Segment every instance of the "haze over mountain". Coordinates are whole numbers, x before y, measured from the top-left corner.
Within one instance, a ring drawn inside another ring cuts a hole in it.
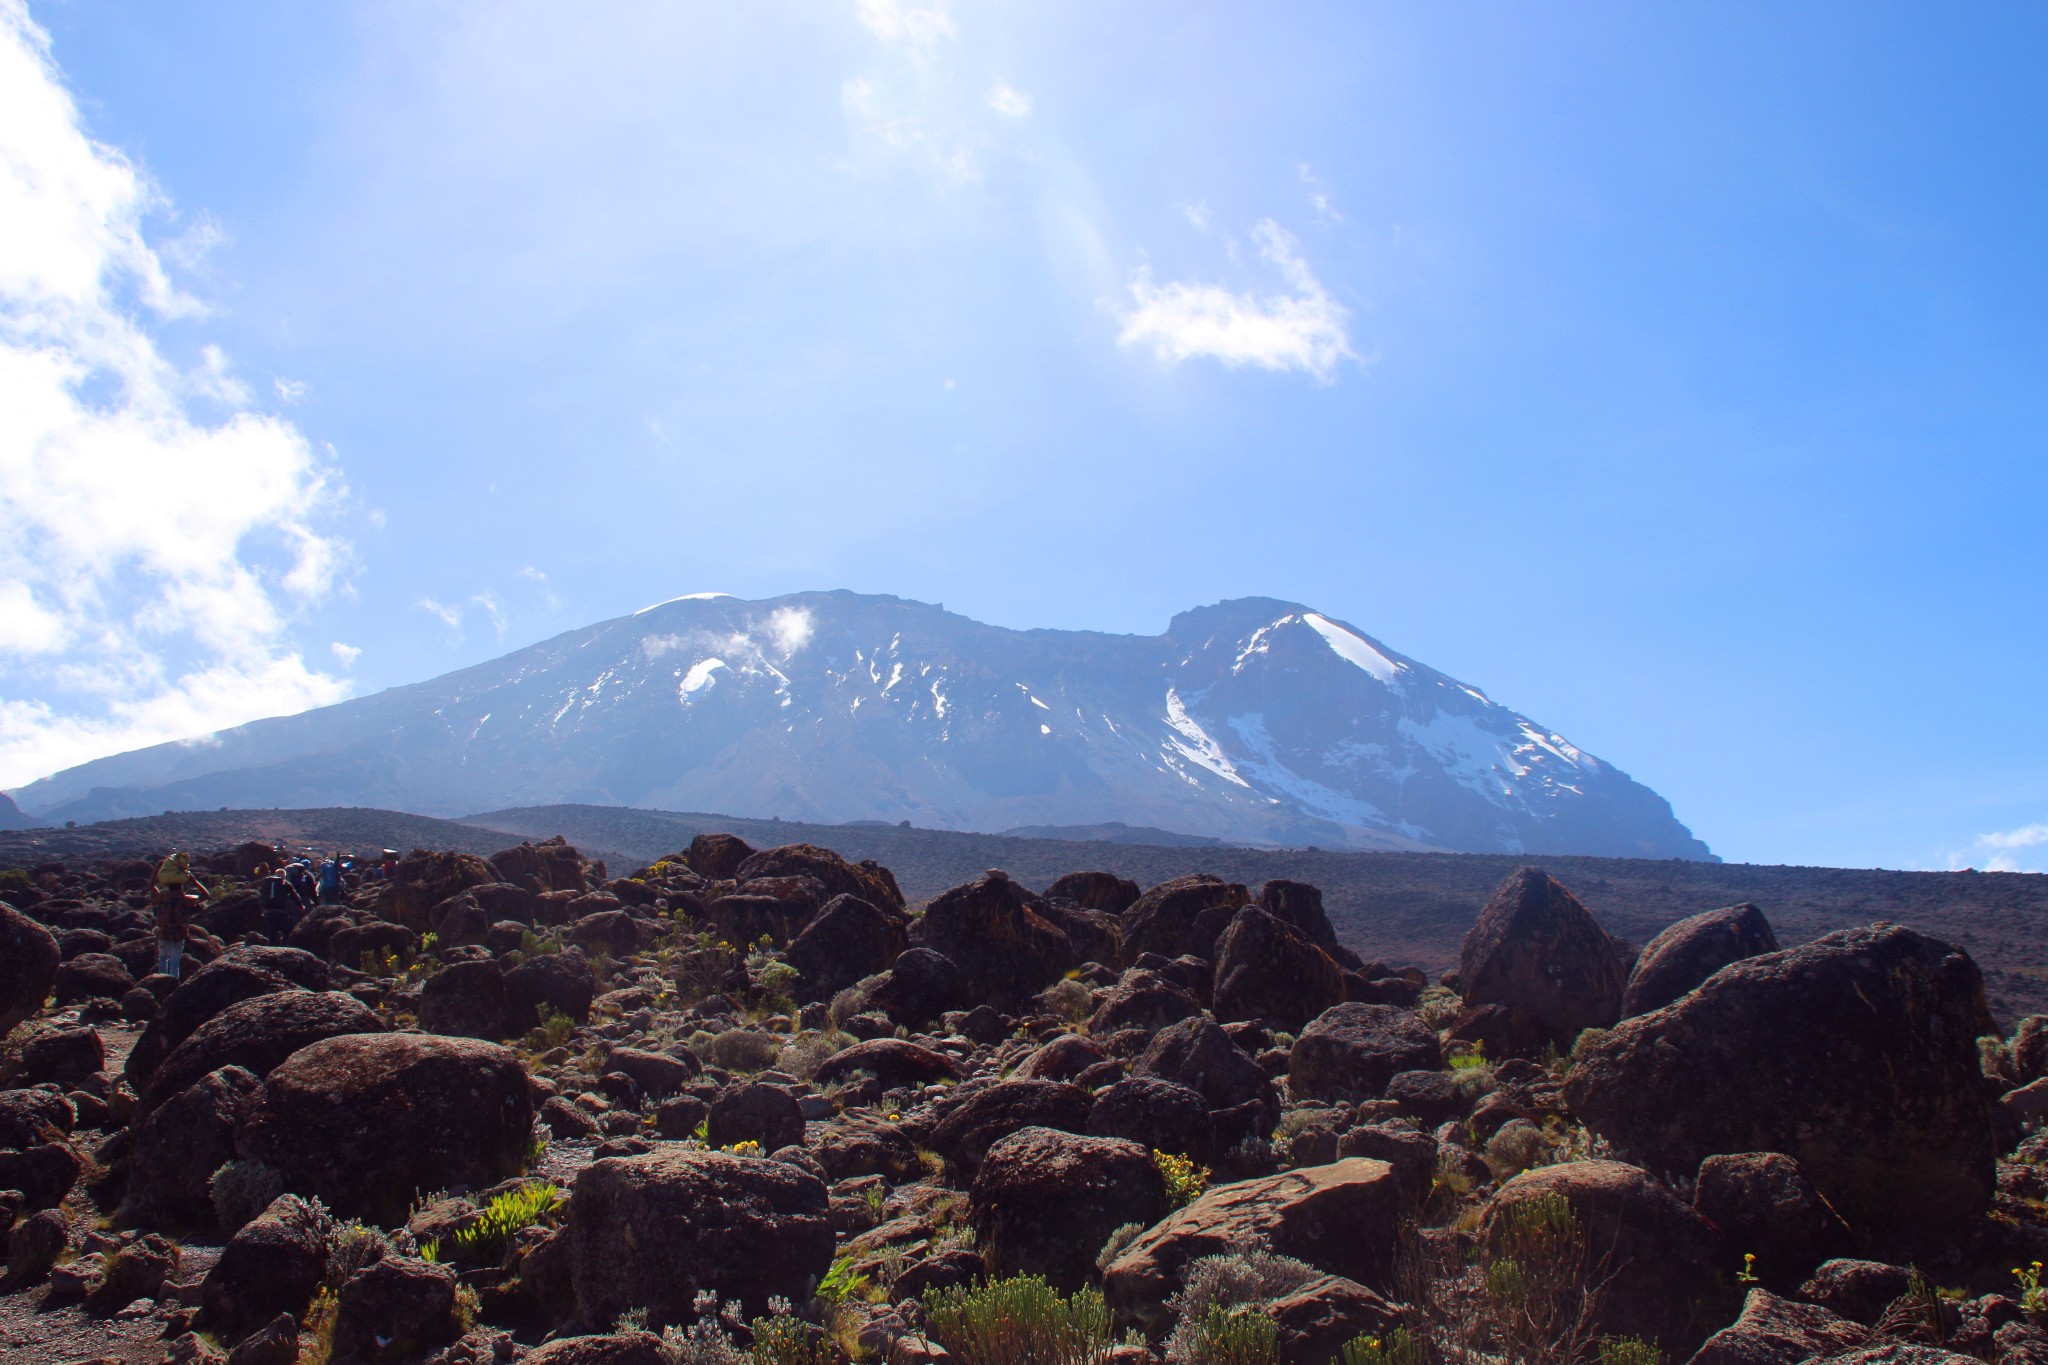
[[[586,802],[828,821],[883,820],[962,830],[1128,822],[1248,844],[1712,858],[1654,791],[1479,691],[1386,647],[1354,627],[1296,603],[1250,597],[1181,613],[1159,637],[991,627],[921,602],[836,591],[745,601],[712,593],[679,598],[416,685],[77,766],[17,791],[22,808],[52,823],[227,806],[375,805],[445,815],[530,803]]]

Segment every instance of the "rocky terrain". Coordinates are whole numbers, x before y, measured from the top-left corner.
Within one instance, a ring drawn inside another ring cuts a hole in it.
[[[1631,1365],[1926,1365],[2048,1362],[2048,1017],[1997,1028],[1971,954],[1920,929],[1880,919],[1789,946],[1755,905],[1707,909],[1630,948],[1546,871],[1512,869],[1468,922],[1454,968],[1439,974],[1351,950],[1308,881],[1187,874],[1148,887],[1099,868],[1041,880],[990,870],[913,903],[888,867],[801,842],[757,849],[730,832],[704,832],[623,875],[560,840],[410,852],[389,881],[358,876],[271,944],[250,877],[278,854],[264,841],[199,855],[209,893],[178,980],[157,975],[148,861],[46,862],[0,874],[0,1223],[7,1231],[0,1342],[8,1361],[394,1362],[667,1365],[864,1361]]]
[[[437,847],[486,855],[513,842],[564,834],[588,855],[618,868],[645,865],[704,831],[731,831],[758,845],[808,842],[889,866],[913,907],[995,865],[1030,885],[1044,885],[1074,867],[1096,867],[1148,886],[1204,870],[1253,887],[1275,878],[1315,883],[1340,942],[1365,957],[1414,963],[1434,975],[1458,964],[1461,938],[1496,885],[1525,860],[1505,856],[1168,846],[1012,837],[874,824],[831,826],[603,806],[496,809],[458,822],[364,808],[186,812],[0,835],[0,867],[161,855],[173,847],[223,847],[250,838],[311,850]],[[2001,1022],[2048,1011],[2048,875],[1916,872],[1555,856],[1539,864],[1566,883],[1612,935],[1640,945],[1675,921],[1720,905],[1760,904],[1787,945],[1882,918],[1908,923],[1968,949],[1985,974],[1987,999]]]
[[[919,601],[847,592],[809,592],[752,602],[710,593],[664,602],[435,679],[198,738],[103,758],[41,779],[13,793],[25,811],[49,824],[222,807],[377,805],[452,817],[493,805],[571,802],[742,812],[829,823],[868,819],[978,832],[1125,822],[1243,844],[1711,858],[1659,795],[1536,721],[1304,604],[1251,597],[1179,613],[1159,636],[997,628]]]

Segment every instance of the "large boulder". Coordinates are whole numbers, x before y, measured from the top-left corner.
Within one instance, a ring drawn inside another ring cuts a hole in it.
[[[665,1346],[661,1337],[646,1331],[630,1330],[607,1335],[561,1337],[549,1341],[522,1356],[522,1365],[672,1365],[676,1355]]]
[[[331,983],[326,965],[311,953],[297,948],[236,946],[185,978],[165,999],[132,1048],[124,1065],[124,1075],[139,1094],[146,1086],[152,1073],[168,1054],[207,1021],[238,1002],[265,995],[293,991],[325,991]]]
[[[923,1045],[896,1038],[876,1038],[852,1045],[834,1054],[818,1067],[813,1078],[818,1085],[839,1085],[860,1072],[873,1075],[883,1090],[960,1080],[962,1075],[957,1065],[945,1055]]]
[[[124,962],[112,953],[88,952],[71,957],[58,968],[53,991],[53,1003],[60,1008],[90,999],[120,1000],[135,984],[135,979]]]
[[[1157,1030],[1202,1013],[1202,1003],[1191,991],[1159,973],[1143,968],[1133,967],[1125,971],[1113,986],[1103,992],[1090,1019],[1090,1030],[1099,1036],[1126,1029]]]
[[[1725,1250],[1711,1228],[1690,1208],[1644,1170],[1613,1161],[1585,1161],[1537,1168],[1508,1180],[1486,1205],[1479,1231],[1481,1243],[1496,1255],[1511,1254],[1515,1210],[1559,1195],[1566,1201],[1584,1231],[1584,1267],[1588,1284],[1602,1284],[1595,1327],[1604,1335],[1635,1336],[1654,1342],[1679,1360],[1696,1348],[1719,1321],[1713,1268],[1725,1264]]]
[[[786,956],[815,994],[822,999],[864,978],[886,970],[909,946],[906,918],[899,912],[886,912],[859,896],[841,893],[826,903],[789,945]]]
[[[1208,1105],[1202,1094],[1180,1084],[1155,1077],[1131,1077],[1118,1081],[1101,1091],[1091,1103],[1085,1131],[1093,1135],[1127,1139],[1158,1150],[1207,1161],[1212,1147],[1212,1129]]]
[[[0,1148],[26,1148],[48,1142],[62,1142],[75,1126],[76,1114],[70,1101],[53,1088],[0,1089]]]
[[[1311,884],[1291,880],[1275,879],[1262,884],[1257,904],[1264,910],[1285,922],[1303,937],[1326,953],[1342,967],[1356,968],[1362,965],[1357,956],[1341,946],[1325,910],[1320,889]]]
[[[355,997],[341,992],[294,991],[254,997],[227,1007],[178,1044],[152,1074],[138,1101],[138,1113],[145,1114],[201,1077],[223,1066],[243,1067],[260,1079],[307,1045],[326,1038],[383,1032],[383,1026],[376,1014]]]
[[[1627,980],[1621,1004],[1622,1018],[1656,1010],[1687,994],[1728,964],[1779,950],[1780,946],[1766,918],[1754,904],[1744,904],[1697,914],[1671,925],[1655,936],[1643,950]]]
[[[213,1212],[209,1190],[212,1174],[235,1155],[235,1130],[261,1097],[261,1079],[242,1066],[224,1065],[164,1099],[134,1125],[134,1146],[126,1192],[126,1213],[145,1222],[172,1220],[211,1222]]]
[[[961,970],[971,999],[1001,1009],[1012,1009],[1079,965],[1079,958],[1068,936],[1036,912],[1034,896],[1005,875],[991,875],[944,892],[931,903],[910,933],[916,943],[949,959]]]
[[[798,1104],[787,1089],[763,1081],[730,1085],[711,1102],[708,1118],[707,1139],[712,1147],[727,1148],[747,1141],[756,1144],[761,1154],[771,1153],[790,1145],[802,1144],[805,1124]]]
[[[893,1184],[915,1179],[923,1170],[916,1143],[898,1126],[869,1111],[848,1111],[831,1121],[807,1125],[805,1145],[832,1181],[867,1175],[880,1175]]]
[[[326,1248],[317,1211],[295,1195],[283,1195],[234,1233],[200,1285],[200,1304],[206,1325],[230,1342],[266,1324],[281,1313],[302,1317],[319,1289],[326,1267]]]
[[[1168,881],[1148,890],[1121,913],[1125,961],[1132,961],[1148,951],[1169,959],[1187,955],[1213,961],[1216,941],[1237,911],[1250,902],[1246,888],[1207,874],[1193,874]]]
[[[746,890],[757,880],[792,877],[810,877],[825,891],[822,900],[848,894],[888,911],[903,911],[905,903],[893,880],[869,864],[852,864],[831,849],[800,843],[765,850],[745,857],[730,873]]]
[[[424,1353],[461,1335],[457,1296],[458,1278],[455,1267],[403,1256],[385,1255],[353,1274],[338,1292],[333,1337],[334,1359],[343,1360],[358,1358],[373,1362],[417,1360]]]
[[[1395,1075],[1411,1071],[1434,1072],[1443,1064],[1436,1034],[1413,1012],[1389,1005],[1342,1003],[1325,1010],[1305,1028],[1290,1049],[1287,1076],[1290,1095],[1296,1100],[1313,1099],[1336,1101],[1379,1098]]]
[[[1142,1233],[1106,1269],[1103,1290],[1118,1318],[1135,1321],[1150,1331],[1164,1327],[1171,1315],[1166,1300],[1178,1291],[1189,1262],[1256,1244],[1374,1288],[1386,1288],[1394,1272],[1401,1222],[1410,1205],[1391,1167],[1386,1162],[1356,1158],[1215,1187]]]
[[[53,935],[45,927],[5,903],[0,903],[0,1038],[41,1009],[55,983],[60,962],[60,951]]]
[[[1344,1347],[1356,1337],[1384,1338],[1398,1326],[1404,1310],[1363,1285],[1342,1276],[1320,1275],[1265,1305],[1263,1310],[1276,1325],[1276,1344],[1280,1360],[1295,1365],[1320,1365],[1341,1359]]]
[[[1866,1344],[1870,1336],[1869,1329],[1818,1305],[1782,1298],[1763,1288],[1750,1289],[1738,1320],[1710,1336],[1693,1356],[1690,1365],[1796,1365],[1809,1360],[1824,1360]]]
[[[585,864],[577,850],[557,836],[538,844],[525,843],[492,855],[489,862],[501,876],[490,880],[501,880],[536,896],[549,892],[562,891],[581,893],[586,889]]]
[[[1758,1257],[1753,1268],[1767,1286],[1791,1294],[1823,1262],[1848,1251],[1852,1232],[1792,1157],[1773,1152],[1713,1155],[1700,1164],[1693,1200],[1694,1209],[1719,1231],[1726,1245]]]
[[[88,1077],[102,1070],[105,1063],[105,1046],[97,1030],[90,1026],[44,1028],[27,1039],[21,1049],[19,1074],[15,1083],[25,1085],[54,1084],[68,1089],[76,1087]]]
[[[483,1189],[521,1172],[529,1146],[533,1114],[525,1074],[515,1054],[497,1044],[429,1035],[365,1033],[324,1039],[299,1051],[269,1074],[260,1104],[238,1133],[238,1155],[268,1162],[282,1173],[288,1190],[321,1198],[339,1215],[399,1222],[416,1194],[461,1184]]]
[[[1089,1136],[1032,1126],[1018,1131],[988,1147],[970,1192],[970,1211],[991,1275],[1039,1274],[1065,1293],[1079,1289],[1095,1277],[1095,1253],[1114,1230],[1128,1222],[1150,1227],[1168,1212],[1164,1181],[1146,1146],[1120,1139]]]
[[[689,866],[701,877],[713,881],[734,879],[739,868],[755,852],[744,840],[730,833],[705,833],[694,836],[686,856]]]
[[[1221,1026],[1206,1018],[1192,1017],[1158,1031],[1131,1069],[1132,1077],[1152,1077],[1170,1081],[1201,1094],[1212,1109],[1229,1109],[1255,1100],[1277,1117],[1278,1099],[1271,1081],[1258,1064],[1235,1044]]]
[[[1066,898],[1084,909],[1104,911],[1119,915],[1138,899],[1142,893],[1136,884],[1113,873],[1102,871],[1069,872],[1056,879],[1046,891],[1046,898]]]
[[[1264,1020],[1292,1032],[1345,998],[1344,972],[1330,955],[1279,917],[1249,905],[1236,913],[1217,942],[1215,953],[1214,1016],[1220,1021]]]
[[[496,1040],[517,1031],[509,1026],[511,1013],[503,970],[494,958],[452,963],[427,978],[421,988],[418,1016],[421,1027],[432,1034]]]
[[[899,955],[882,979],[866,991],[870,1007],[883,1011],[894,1024],[923,1029],[946,1012],[966,1007],[973,1002],[967,977],[950,957],[926,947],[914,947]]]
[[[429,914],[433,907],[470,888],[502,880],[490,862],[476,855],[450,851],[415,850],[397,862],[379,907],[387,917],[417,932],[430,928]]]
[[[596,976],[590,963],[580,950],[572,948],[559,953],[535,955],[503,974],[508,1009],[505,1024],[508,1034],[521,1033],[538,1025],[542,1009],[566,1016],[579,1025],[587,1022],[596,991]]]
[[[1625,1158],[1654,1170],[1690,1176],[1705,1157],[1721,1153],[1780,1152],[1793,1156],[1821,1193],[1858,1232],[1915,1240],[1957,1227],[1985,1209],[1993,1192],[1996,1141],[1975,1039],[1993,1030],[1978,969],[1965,953],[1906,928],[1882,924],[1832,933],[1799,947],[1737,962],[1666,1008],[1627,1020],[1581,1050],[1563,1088],[1567,1104]]]
[[[1619,1016],[1624,981],[1619,955],[1612,940],[1579,901],[1560,884],[1539,869],[1523,868],[1510,875],[1492,896],[1462,941],[1458,983],[1471,1020],[1483,1019],[1491,1053],[1535,1054],[1547,1043],[1567,1051],[1583,1029],[1612,1025]]]
[[[825,1184],[797,1167],[777,1161],[696,1150],[661,1150],[647,1155],[601,1159],[584,1168],[575,1181],[568,1224],[578,1316],[587,1323],[609,1323],[631,1308],[645,1308],[650,1327],[687,1324],[694,1319],[693,1300],[702,1291],[741,1301],[752,1314],[762,1312],[770,1295],[802,1301],[831,1263],[834,1242]]]
[[[18,1191],[23,1197],[23,1210],[37,1211],[54,1207],[62,1203],[77,1182],[83,1168],[81,1160],[68,1143],[49,1142],[20,1149],[0,1149],[0,1190]]]
[[[987,1151],[997,1142],[1022,1129],[1035,1126],[1075,1133],[1084,1131],[1092,1099],[1088,1092],[1070,1084],[1048,1080],[1004,1080],[972,1094],[953,1107],[932,1131],[931,1146],[958,1172],[971,1175],[978,1169]]]

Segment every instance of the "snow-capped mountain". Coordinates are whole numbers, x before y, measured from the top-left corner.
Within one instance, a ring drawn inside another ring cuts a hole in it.
[[[374,805],[444,815],[530,804],[589,802],[834,822],[879,819],[940,828],[998,831],[1024,825],[1129,822],[1246,843],[1711,858],[1654,791],[1474,689],[1393,651],[1348,624],[1295,603],[1246,598],[1183,613],[1158,637],[989,627],[926,603],[846,592],[813,592],[756,602],[709,594],[676,599],[432,680],[304,713],[88,763],[18,791],[22,808],[51,822],[222,806]]]

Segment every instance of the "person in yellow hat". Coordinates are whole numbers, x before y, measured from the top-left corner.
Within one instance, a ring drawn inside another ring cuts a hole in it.
[[[193,906],[192,894],[199,881],[191,869],[189,853],[176,850],[159,865],[152,888],[155,909],[158,952],[156,972],[176,978],[180,976]]]

